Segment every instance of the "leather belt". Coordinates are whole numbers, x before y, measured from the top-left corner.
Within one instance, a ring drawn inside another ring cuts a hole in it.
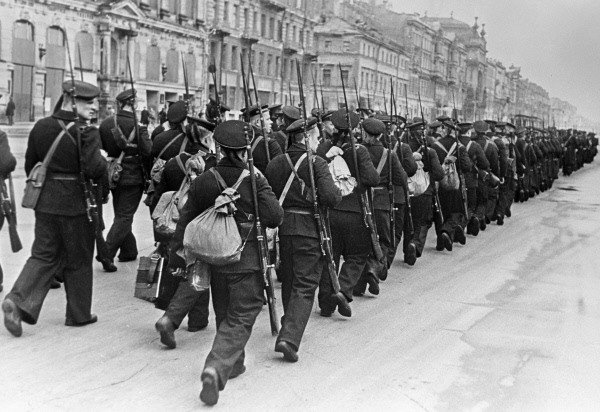
[[[290,207],[292,208],[284,208],[284,211],[287,212],[296,214],[307,215],[309,216],[313,214],[312,212],[306,209],[298,208]]]
[[[53,173],[48,175],[48,178],[52,180],[76,181],[79,179],[79,175],[70,174],[58,173]]]

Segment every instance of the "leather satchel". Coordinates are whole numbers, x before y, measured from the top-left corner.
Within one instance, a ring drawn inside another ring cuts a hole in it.
[[[48,166],[60,142],[65,134],[65,129],[63,129],[54,141],[42,162],[38,162],[32,169],[27,178],[22,203],[22,207],[31,209],[35,209],[45,182]],[[67,125],[66,129],[70,128],[75,124],[72,122]]]

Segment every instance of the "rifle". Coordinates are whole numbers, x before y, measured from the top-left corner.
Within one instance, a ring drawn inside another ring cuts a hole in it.
[[[248,60],[250,75],[252,80],[255,98],[255,103],[257,104],[259,111],[261,130],[263,136],[263,140],[265,148],[267,163],[271,160],[269,148],[268,137],[266,134],[265,130],[262,106],[259,99],[258,91],[256,86],[255,79],[250,56]]]
[[[436,233],[440,234],[443,224],[443,215],[441,209],[439,205],[439,199],[436,184],[434,181],[431,185],[433,191],[432,202],[432,206]],[[428,169],[431,170],[431,165],[429,161],[429,147],[427,142],[427,138],[424,133],[422,143],[424,153],[423,154],[423,159],[429,162]],[[418,98],[420,111],[423,122],[425,122],[419,88],[418,93]]]
[[[315,79],[314,72],[311,71],[311,73],[313,84],[314,98],[316,102],[317,110],[317,125],[321,139],[325,139],[325,136],[323,130],[323,122],[322,117],[323,113],[321,111],[317,94],[316,82]],[[301,101],[303,101],[304,100],[302,96],[301,97]],[[302,92],[303,94],[303,90],[302,88]],[[300,90],[300,85],[299,88]]]
[[[467,190],[465,184],[465,179],[464,175],[460,166],[460,157],[459,150],[461,146],[458,135],[460,130],[455,129],[455,138],[457,147],[456,150],[457,157],[456,162],[456,166],[459,177],[459,188],[461,196],[461,200],[463,207],[463,211],[465,219],[469,219],[468,208],[468,203]],[[452,94],[454,110],[454,120],[457,124],[458,121],[457,116],[457,111],[455,101],[454,90],[452,90]]]
[[[208,67],[208,71],[212,76],[214,86],[215,94],[215,101],[217,106],[217,110],[218,114],[215,120],[216,125],[220,124],[222,120],[221,119],[221,107],[220,98],[217,86],[216,66],[214,59]],[[220,155],[219,144],[215,141],[215,149],[217,161],[221,160],[220,159]],[[226,78],[226,86],[227,84],[227,76]],[[219,84],[219,89],[221,88]]]
[[[97,184],[91,179],[87,181],[83,169],[83,157],[80,131],[78,126],[76,125],[75,139],[77,148],[79,168],[79,180],[83,190],[86,204],[86,212],[88,220],[93,225],[98,255],[102,258],[109,257],[107,245],[102,233],[97,203],[94,191],[96,190]],[[75,80],[69,44],[65,29],[65,43],[66,43],[72,87],[70,91],[70,95],[74,120],[77,124],[79,120],[75,98]]]
[[[139,154],[140,140],[139,142],[140,136],[139,125],[137,117],[136,106],[136,99],[137,93],[135,89],[131,67],[129,58],[127,56],[127,64],[130,80],[130,85],[133,93],[132,112],[135,132],[137,140],[138,148],[138,152]],[[145,180],[149,184],[150,179],[150,175],[145,164],[145,162],[142,158],[142,168]],[[186,91],[187,89],[187,80],[186,82]]]
[[[79,42],[78,44],[77,42],[77,46],[79,65],[81,81],[84,81],[84,76],[83,72],[82,59]]]
[[[187,69],[183,54],[183,52],[181,52],[181,57],[183,74],[185,91],[185,95],[186,107],[189,114],[190,110],[190,102],[191,96],[190,98],[188,79],[187,73]],[[192,110],[192,114],[193,116],[193,112]]]
[[[392,170],[392,144],[391,135],[389,136],[388,153],[388,192],[390,207],[390,217],[389,215],[390,228],[391,246],[393,250],[396,245],[396,239],[395,214],[397,210],[394,199],[395,195],[394,191],[394,187],[392,179],[393,175]],[[390,128],[393,122],[393,96],[394,92],[393,87],[393,80],[394,79],[390,78],[391,93],[390,98]]]
[[[276,308],[276,301],[272,279],[272,273],[275,269],[273,265],[269,263],[268,258],[269,254],[268,247],[266,243],[267,239],[261,224],[257,190],[256,175],[252,151],[251,140],[249,134],[249,130],[253,130],[249,124],[245,128],[246,147],[248,159],[247,162],[250,173],[251,182],[255,215],[256,236],[258,244],[258,249],[259,259],[263,276],[264,287],[269,311],[271,330],[272,335],[275,336],[279,333],[279,319]],[[243,66],[242,64],[243,93],[246,105],[249,109],[249,93]],[[245,116],[249,121],[249,112],[247,109]]]
[[[406,204],[407,220],[406,224],[408,225],[407,230],[408,234],[411,240],[414,235],[414,224],[412,215],[412,211],[411,198],[408,186],[408,184],[405,191]],[[409,131],[406,126],[406,122],[408,122],[408,110],[407,89],[405,83],[404,86],[407,113],[406,114],[406,120],[403,132],[401,136],[397,137],[397,141],[400,148],[401,147],[402,137],[406,134],[406,140],[408,143]],[[395,97],[394,99],[394,111],[397,118],[397,107]]]
[[[23,247],[17,231],[17,223],[16,208],[13,181],[10,173],[7,178],[9,185],[10,196],[7,190],[6,185],[4,180],[0,181],[0,212],[4,217],[8,223],[9,229],[9,235],[12,253],[19,252]],[[0,228],[2,223],[0,219]]]
[[[322,214],[318,201],[314,168],[314,160],[312,150],[309,146],[308,138],[306,134],[307,117],[303,87],[303,81],[298,60],[296,60],[299,91],[299,97],[302,108],[302,117],[304,124],[304,135],[306,150],[311,190],[313,205],[313,214],[317,228],[322,255],[326,258],[329,276],[331,280],[334,293],[338,299],[343,298],[345,301],[345,297],[341,296],[338,272],[333,253],[330,225],[326,210]]]
[[[384,256],[379,241],[376,227],[373,220],[371,207],[368,195],[368,191],[361,191],[358,198],[365,226],[370,234],[370,240],[375,259],[379,262],[383,262]],[[355,177],[359,185],[361,184],[360,174],[360,170],[358,166],[357,154],[355,141],[352,135],[352,125],[350,119],[347,97],[343,76],[341,76],[342,87],[343,91],[345,106],[347,125],[348,123],[348,131],[352,153],[353,162],[356,176]],[[342,73],[341,63],[339,63],[340,76]]]

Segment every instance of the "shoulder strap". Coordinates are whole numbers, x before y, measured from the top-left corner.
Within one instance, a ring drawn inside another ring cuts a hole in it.
[[[264,138],[261,134],[261,136],[258,136],[254,142],[253,142],[251,147],[251,151],[253,154],[255,150],[258,145],[263,139]]]
[[[63,129],[55,139],[52,144],[43,161],[43,165],[46,169],[58,146],[58,145],[69,128],[73,126],[75,122],[71,122],[66,127],[63,122],[59,119],[59,123]]]
[[[181,159],[181,156],[179,155],[175,157],[178,164],[183,173],[186,174],[186,170],[184,165]]]
[[[388,157],[388,150],[384,149],[382,156],[377,167],[377,173],[380,175],[386,162]]]
[[[60,125],[63,130],[64,134],[69,137],[74,145],[77,146],[77,143],[75,139],[71,134],[69,131],[69,130],[74,124],[74,122],[72,122],[67,125],[61,120],[58,120],[59,125]]]
[[[489,145],[490,141],[486,139],[486,142],[483,148],[484,153],[486,152]]]
[[[183,135],[183,133],[180,133],[173,139],[162,149],[157,157],[157,159],[160,159],[161,157],[166,151],[179,137]]]
[[[400,140],[397,140],[393,148],[394,151],[397,152],[400,146],[400,142],[401,144]]]
[[[187,146],[188,141],[188,137],[186,136],[185,136],[179,151],[179,154],[183,153],[185,150]]]
[[[213,174],[218,183],[221,188],[221,190],[225,190],[228,187],[226,183],[218,171],[214,167],[210,169],[209,169]],[[230,187],[236,190],[237,190],[242,181],[248,176],[249,176],[250,172],[246,169],[244,169],[240,175],[235,183]]]
[[[454,142],[449,151],[448,154],[454,153],[455,149],[458,153],[458,149],[457,144],[458,143]]]
[[[299,167],[304,159],[306,158],[307,154],[303,153],[294,166],[288,153],[284,155],[286,159],[291,168],[291,172],[289,177],[279,198],[279,203],[281,207],[288,193],[292,183],[293,183],[294,177],[296,177],[301,180],[298,174]]]
[[[447,154],[449,154],[448,150],[438,141],[433,142],[439,147]]]
[[[467,152],[469,151],[473,143],[473,142],[474,141],[470,140],[467,145],[466,148]]]

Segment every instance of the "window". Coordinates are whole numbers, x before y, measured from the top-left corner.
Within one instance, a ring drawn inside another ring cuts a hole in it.
[[[343,52],[349,52],[350,50],[350,42],[348,41],[343,41]]]
[[[230,65],[231,70],[238,70],[238,62],[239,56],[238,47],[236,46],[232,46],[231,59],[231,67]]]
[[[273,17],[272,16],[269,20],[269,38],[271,39],[275,39],[275,21]]]
[[[149,46],[146,51],[146,80],[156,81],[160,81],[161,61],[161,54],[160,49],[156,46]]]
[[[261,27],[260,29],[261,37],[266,37],[266,23],[267,23],[265,14],[261,14]]]
[[[227,1],[226,0],[223,4],[223,22],[227,24],[229,23],[229,2]],[[176,2],[171,2],[174,3]]]
[[[273,57],[270,53],[267,57],[266,66],[266,75],[269,76],[273,75],[272,70],[272,59]]]
[[[50,27],[49,29],[48,27],[47,38],[47,44],[49,45],[64,46],[64,34],[62,30],[60,28],[56,27]]]
[[[32,41],[33,39],[33,25],[26,21],[18,21],[14,23],[14,38],[18,39],[22,39]]]
[[[323,85],[327,87],[331,86],[331,69],[323,69]]]
[[[329,40],[327,40],[324,42],[324,46],[325,50],[330,50],[331,48],[331,43],[333,43]]]
[[[240,18],[239,7],[238,5],[234,5],[234,15],[235,27],[238,28],[240,27]]]
[[[281,59],[280,57],[276,57],[275,64],[275,76],[279,76],[280,72]]]
[[[264,52],[260,52],[259,54],[258,61],[258,73],[261,74],[265,74],[263,70],[264,70],[264,59],[265,55]]]
[[[348,80],[349,72],[350,71],[342,69],[344,70],[341,70],[341,76],[343,80],[345,85],[348,85]]]
[[[91,34],[86,32],[77,32],[75,39],[78,50],[81,52],[81,61],[82,69],[87,70],[93,70],[93,54],[94,56],[93,38]],[[77,58],[75,66],[79,69],[79,58]]]
[[[179,63],[180,57],[178,52],[174,49],[170,49],[167,53],[166,59],[167,71],[165,78],[167,82],[177,83],[179,78]]]
[[[244,31],[247,32],[249,31],[250,27],[250,17],[249,10],[250,9],[246,8],[244,10]]]

